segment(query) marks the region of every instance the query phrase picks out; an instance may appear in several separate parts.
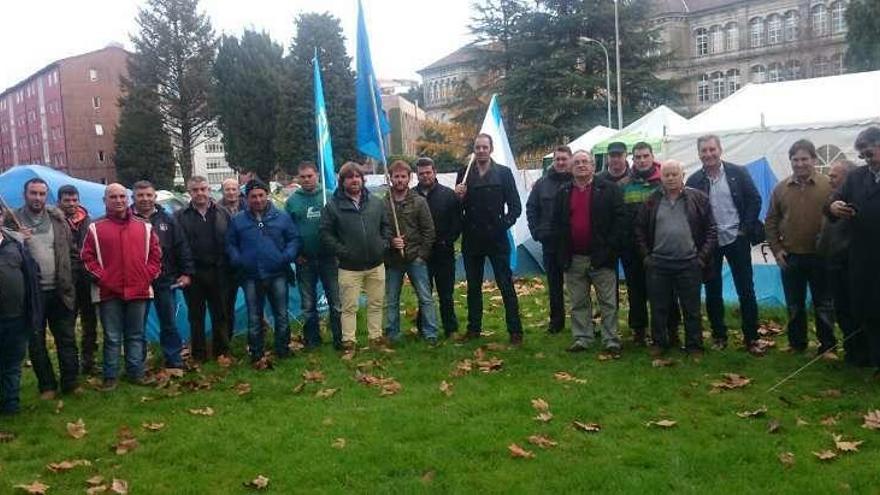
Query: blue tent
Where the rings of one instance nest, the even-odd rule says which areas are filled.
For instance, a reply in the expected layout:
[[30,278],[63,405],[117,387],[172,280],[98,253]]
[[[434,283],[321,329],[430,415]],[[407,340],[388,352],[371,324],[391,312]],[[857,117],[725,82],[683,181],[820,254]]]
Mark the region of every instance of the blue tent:
[[80,201],[93,218],[103,215],[105,209],[103,200],[105,185],[71,177],[62,172],[43,165],[17,165],[0,175],[0,194],[10,207],[17,208],[24,205],[23,188],[25,183],[32,178],[41,178],[48,184],[49,190],[48,204],[57,204],[57,190],[64,185],[74,185],[80,193]]

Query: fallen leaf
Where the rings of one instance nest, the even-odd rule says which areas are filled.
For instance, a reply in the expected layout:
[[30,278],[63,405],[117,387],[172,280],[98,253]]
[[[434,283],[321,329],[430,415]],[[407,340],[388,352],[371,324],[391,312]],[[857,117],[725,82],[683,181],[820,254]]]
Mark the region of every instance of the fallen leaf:
[[779,421],[774,419],[775,420],[770,420],[768,423],[767,431],[772,434],[776,433],[780,430],[781,426],[781,425]]
[[307,370],[302,373],[302,378],[307,382],[324,382],[325,378],[324,374],[319,370]]
[[261,490],[265,489],[269,486],[270,479],[262,475],[258,475],[256,478],[248,482],[243,483],[245,487]]
[[576,420],[571,423],[578,430],[591,433],[600,432],[602,427],[597,423],[586,423]]
[[513,443],[508,446],[508,450],[513,458],[534,458],[536,455],[532,452],[524,449],[517,444]]
[[755,410],[738,412],[736,413],[738,417],[743,418],[748,418],[764,416],[768,410],[766,406],[762,406],[761,408]]
[[663,420],[650,421],[646,423],[646,426],[651,427],[658,427],[666,429],[667,428],[671,428],[677,425],[677,422],[672,420],[662,419]]
[[837,457],[836,453],[830,450],[825,450],[820,452],[813,452],[813,456],[814,455],[820,460],[824,461],[833,459]]
[[499,351],[503,351],[508,349],[508,346],[504,345],[504,344],[496,342],[492,342],[485,344],[485,346],[484,346],[486,350],[495,352]]
[[531,399],[531,404],[534,409],[538,411],[548,411],[550,407],[549,403],[548,403],[543,399],[541,398]]
[[473,362],[469,359],[465,359],[456,363],[455,368],[451,374],[451,375],[456,377],[463,376],[471,372],[473,368]]
[[792,467],[795,462],[795,454],[791,452],[784,452],[778,454],[778,458],[782,464],[786,467]]
[[304,381],[302,382],[301,382],[295,386],[294,385],[293,392],[295,394],[299,394],[304,391],[304,390],[306,386],[306,382]]
[[22,484],[15,485],[14,488],[20,489],[26,493],[33,495],[45,495],[50,486],[43,483],[39,481],[35,481],[30,484],[26,485]]
[[613,359],[613,355],[609,353],[604,352],[600,352],[597,356],[597,360],[600,361],[604,362],[605,361],[609,361]]
[[207,416],[213,416],[215,412],[214,411],[211,407],[205,407],[203,408],[189,409],[189,413],[194,415]]
[[90,487],[86,489],[86,495],[95,495],[105,493],[110,489],[106,484],[100,484],[96,485]]
[[81,466],[91,466],[91,462],[87,460],[81,459],[76,460],[67,460],[56,463],[49,463],[46,467],[50,472],[56,473],[68,471],[76,467]]
[[132,430],[127,426],[123,426],[117,433],[117,443],[112,446],[112,448],[117,455],[124,455],[136,449],[139,445],[138,441],[134,436]]
[[439,390],[448,397],[452,395],[453,393],[453,384],[444,380],[445,381],[442,381],[439,387]]
[[725,390],[735,389],[744,387],[751,383],[751,379],[745,376],[734,373],[723,373],[723,381],[717,381],[712,383],[712,387],[716,389]]
[[397,394],[402,388],[402,385],[394,379],[385,379],[381,386],[380,396],[388,396]]
[[783,331],[782,326],[775,322],[767,322],[761,324],[758,329],[758,334],[762,336],[773,336],[780,335]]
[[436,471],[432,470],[429,470],[424,472],[420,478],[421,482],[425,484],[428,484],[432,482],[436,476]]
[[333,425],[334,421],[333,422],[333,418],[329,417],[325,417],[322,421],[322,425],[327,426]]
[[142,428],[148,431],[155,432],[162,430],[165,426],[165,423],[157,422],[146,422],[142,424]]
[[843,452],[857,452],[859,447],[864,441],[845,441],[841,435],[833,435],[836,449]]
[[184,370],[180,368],[166,368],[164,371],[167,375],[171,377],[180,378],[184,377]]
[[842,397],[842,392],[838,389],[828,389],[821,392],[820,393],[821,396],[825,398],[838,398]]
[[75,439],[82,439],[87,433],[84,421],[80,418],[74,423],[67,423],[66,428],[69,435],[70,436]]
[[63,400],[59,400],[56,404],[55,411],[54,409],[55,414],[60,414],[62,411],[64,407],[64,402]]
[[337,449],[341,449],[345,448],[346,444],[346,439],[344,438],[335,438],[331,444],[332,447]]
[[264,356],[252,364],[253,369],[258,370],[270,370],[274,369],[274,365],[271,359],[267,356]]
[[652,361],[652,367],[658,368],[663,367],[670,367],[675,365],[675,361],[671,359],[667,359],[657,358]]
[[233,389],[238,396],[242,396],[251,393],[252,388],[250,384],[245,382],[242,382],[235,385]]
[[126,495],[129,490],[128,482],[124,480],[114,478],[110,487],[111,492],[120,495]]
[[542,435],[533,435],[528,437],[528,441],[532,444],[538,446],[542,448],[549,448],[554,447],[558,445],[558,443],[547,437]]
[[225,355],[217,356],[217,361],[218,365],[222,368],[230,368],[235,362],[233,358],[229,356]]
[[796,425],[799,426],[808,426],[810,423],[803,419],[799,417],[798,417],[796,421]]
[[584,379],[580,379],[575,377],[567,372],[562,371],[554,373],[554,377],[557,381],[566,382],[572,382],[582,384],[586,384],[588,380]]
[[97,475],[96,475],[86,480],[86,484],[90,486],[97,486],[103,484],[104,480],[103,476]]
[[8,443],[12,441],[16,438],[15,434],[11,432],[0,431],[0,443]]
[[534,417],[534,419],[541,422],[545,422],[545,423],[550,421],[553,419],[553,415],[551,412],[547,411],[542,411],[544,412],[539,412],[539,414],[538,415]]
[[316,392],[315,396],[321,398],[328,398],[333,396],[339,389],[337,388],[326,388],[320,390]]
[[503,366],[504,361],[501,359],[496,357],[492,357],[487,360],[481,360],[476,362],[477,365],[480,371],[484,373],[489,373],[499,371]]
[[874,430],[880,430],[880,410],[873,410],[875,411],[870,411],[863,416],[864,422],[862,426],[864,428]]
[[820,424],[826,426],[833,426],[837,424],[837,421],[840,416],[840,414],[836,414],[838,415],[828,416],[820,420]]

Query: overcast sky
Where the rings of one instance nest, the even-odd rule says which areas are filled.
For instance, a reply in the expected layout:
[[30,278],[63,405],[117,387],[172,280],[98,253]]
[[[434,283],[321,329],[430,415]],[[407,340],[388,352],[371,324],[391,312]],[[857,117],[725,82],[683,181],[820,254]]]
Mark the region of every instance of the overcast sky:
[[[136,30],[135,18],[138,7],[144,0],[3,0],[3,26],[0,30],[0,91],[13,85],[55,60],[101,48],[112,42],[121,42],[130,50],[129,34]],[[374,66],[379,78],[417,78],[415,71],[453,51],[470,40],[468,27],[471,15],[471,0],[363,0]],[[349,55],[355,53],[357,6],[356,0],[201,0],[200,6],[208,14],[217,33],[238,34],[250,27],[268,31],[273,38],[287,47],[294,33],[294,20],[297,14],[305,12],[328,12],[341,19]]]

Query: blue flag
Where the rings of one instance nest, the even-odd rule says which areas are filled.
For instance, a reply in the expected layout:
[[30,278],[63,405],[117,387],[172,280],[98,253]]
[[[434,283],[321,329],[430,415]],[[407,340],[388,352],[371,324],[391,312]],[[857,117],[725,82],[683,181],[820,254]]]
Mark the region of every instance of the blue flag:
[[312,62],[314,73],[314,98],[315,108],[316,142],[318,149],[318,157],[321,173],[321,177],[324,193],[324,203],[326,203],[326,194],[334,192],[337,186],[335,170],[333,160],[332,143],[326,111],[320,67],[316,48]]
[[376,80],[372,64],[363,8],[359,0],[358,5],[357,50],[356,104],[357,126],[357,147],[360,152],[384,164],[386,163],[386,135],[390,133],[390,127],[381,103],[381,95]]

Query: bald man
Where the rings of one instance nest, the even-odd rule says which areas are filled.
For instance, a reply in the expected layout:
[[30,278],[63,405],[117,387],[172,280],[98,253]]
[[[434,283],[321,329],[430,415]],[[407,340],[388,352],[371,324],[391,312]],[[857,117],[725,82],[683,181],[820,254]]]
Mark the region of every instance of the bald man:
[[145,375],[144,359],[145,353],[144,317],[148,301],[153,298],[152,282],[161,274],[161,250],[157,235],[153,232],[151,224],[133,215],[129,207],[127,190],[120,184],[114,183],[107,186],[104,197],[106,216],[90,225],[82,248],[81,259],[95,281],[92,287],[92,301],[99,305],[99,315],[104,332],[103,353],[103,391],[110,391],[116,388],[118,381],[118,364],[120,348],[124,348],[126,376],[134,384],[147,385],[153,383],[153,379]]

